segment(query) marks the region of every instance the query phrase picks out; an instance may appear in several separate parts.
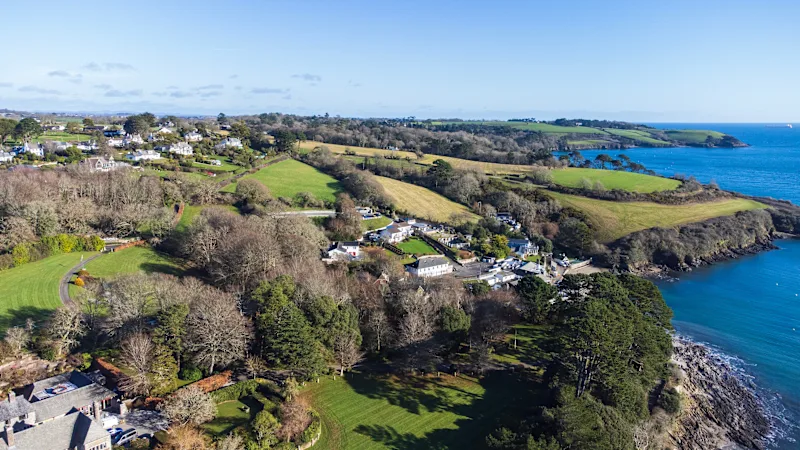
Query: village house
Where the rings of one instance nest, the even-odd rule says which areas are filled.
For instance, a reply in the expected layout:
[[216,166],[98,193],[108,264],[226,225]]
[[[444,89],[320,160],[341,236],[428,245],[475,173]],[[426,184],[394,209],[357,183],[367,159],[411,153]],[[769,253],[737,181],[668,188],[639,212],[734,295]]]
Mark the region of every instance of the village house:
[[228,148],[243,148],[243,145],[240,139],[231,137],[226,137],[219,142],[215,147],[215,148],[220,150]]
[[413,234],[413,230],[412,225],[407,222],[398,222],[392,224],[381,231],[379,234],[380,239],[384,241],[392,244],[400,242]]
[[192,131],[193,132],[186,133],[184,137],[185,138],[187,142],[197,142],[202,141],[203,137],[202,134]]
[[123,140],[123,145],[127,146],[133,144],[140,145],[144,144],[144,140],[142,138],[139,134],[127,134]]
[[76,148],[82,151],[90,151],[97,150],[99,146],[95,143],[91,141],[85,141],[74,145]]
[[0,450],[110,450],[112,446],[111,435],[99,422],[78,411],[48,422],[38,426],[17,430],[10,426],[5,427],[3,431],[3,438],[0,442]]
[[80,163],[83,166],[88,167],[91,172],[107,172],[129,166],[128,164],[122,162],[118,162],[114,160],[113,156],[109,156],[108,160],[103,157],[96,157],[88,158]]
[[37,425],[65,415],[76,410],[100,420],[102,416],[102,411],[109,410],[119,411],[120,404],[116,394],[108,389],[96,383],[83,373],[76,371],[72,371],[32,383],[24,387],[20,396],[31,405],[34,415],[33,422]]
[[29,153],[34,155],[38,157],[44,157],[44,149],[40,144],[36,143],[29,143],[25,142],[22,146],[13,147],[12,152],[18,155],[24,154],[25,153]]
[[521,257],[524,258],[528,256],[535,255],[539,253],[539,247],[531,242],[529,239],[510,239],[508,243],[509,248],[515,253]]
[[170,129],[162,126],[162,127],[158,129],[155,133],[156,134],[171,134],[174,132]]
[[48,131],[64,131],[66,130],[66,126],[62,124],[49,124],[51,125],[46,125],[42,126],[42,129]]
[[452,273],[454,270],[448,259],[442,256],[423,256],[412,263],[406,265],[406,270],[412,275],[423,278],[440,276]]
[[112,147],[119,148],[123,147],[124,145],[124,140],[121,138],[111,138],[107,139],[106,144]]
[[359,243],[354,241],[349,242],[339,242],[334,244],[327,252],[329,259],[340,261],[351,261],[361,259],[361,253]]
[[183,142],[178,142],[169,146],[167,150],[169,153],[181,155],[185,156],[189,156],[193,154],[193,150],[190,144]]
[[103,131],[104,136],[109,138],[113,138],[117,137],[121,138],[125,135],[125,131],[122,129],[108,129]]
[[138,150],[140,151],[132,152],[126,154],[125,158],[132,161],[153,160],[161,158],[161,154],[153,150]]
[[12,161],[14,157],[15,156],[11,153],[3,151],[0,151],[0,163],[7,163]]
[[85,126],[83,127],[83,131],[88,132],[100,131],[101,132],[106,130],[108,126],[100,125],[95,125],[91,126]]

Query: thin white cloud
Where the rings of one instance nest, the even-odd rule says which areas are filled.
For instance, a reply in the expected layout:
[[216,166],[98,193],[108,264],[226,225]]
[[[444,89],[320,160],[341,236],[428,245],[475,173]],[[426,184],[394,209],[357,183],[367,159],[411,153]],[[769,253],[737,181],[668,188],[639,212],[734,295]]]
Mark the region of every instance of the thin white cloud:
[[60,91],[52,89],[48,89],[30,85],[19,87],[18,91],[49,95],[61,95]]
[[200,91],[207,90],[216,90],[223,89],[225,85],[219,84],[209,84],[211,85],[206,85],[197,87],[196,90]]
[[170,96],[174,98],[183,98],[192,97],[194,94],[190,92],[184,91],[174,91],[169,93]]
[[98,84],[93,86],[94,88],[104,90],[111,90],[112,88],[113,87],[109,84]]
[[126,63],[112,62],[100,63],[92,62],[87,64],[82,67],[83,69],[95,72],[101,72],[124,71],[133,71],[136,69],[131,65]]
[[292,75],[292,78],[299,79],[309,82],[318,82],[322,81],[322,80],[321,76],[314,74],[306,73],[302,73],[304,74],[296,74]]
[[142,95],[142,89],[135,89],[133,90],[129,90],[125,91],[119,90],[113,90],[107,91],[104,95],[107,97],[137,97]]
[[284,94],[289,92],[289,89],[271,88],[254,88],[249,91],[253,94]]

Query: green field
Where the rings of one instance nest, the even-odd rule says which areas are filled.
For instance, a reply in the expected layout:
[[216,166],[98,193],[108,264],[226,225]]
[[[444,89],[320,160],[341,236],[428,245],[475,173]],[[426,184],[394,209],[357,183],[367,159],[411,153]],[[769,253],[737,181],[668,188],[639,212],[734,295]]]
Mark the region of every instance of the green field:
[[503,419],[520,413],[519,408],[534,402],[527,395],[532,392],[515,374],[497,372],[479,380],[448,375],[423,377],[352,374],[336,380],[325,379],[320,383],[311,383],[302,395],[309,399],[312,407],[321,415],[323,428],[321,439],[313,448],[321,450],[419,449],[485,449],[485,438]]
[[447,222],[458,223],[450,218],[458,216],[470,221],[476,221],[480,218],[465,206],[454,202],[426,188],[385,177],[376,176],[375,179],[383,186],[387,193],[393,200],[396,208],[400,211],[406,212],[418,218],[443,223]]
[[669,142],[665,141],[654,138],[648,132],[641,130],[632,130],[612,129],[608,128],[603,130],[610,134],[638,140],[644,142],[655,145],[666,146],[673,145]]
[[191,224],[204,208],[218,208],[227,210],[239,214],[238,209],[232,205],[213,205],[201,206],[185,205],[181,218],[176,226],[176,230],[180,232],[186,231]]
[[709,136],[713,138],[718,139],[724,136],[724,133],[708,130],[666,130],[664,133],[672,139],[690,144],[703,144]]
[[386,227],[392,223],[392,219],[385,216],[376,218],[364,220],[361,221],[363,231],[369,231],[378,229]]
[[552,169],[553,180],[555,184],[574,188],[579,187],[583,179],[587,179],[592,182],[600,181],[607,190],[617,189],[635,192],[646,193],[676,189],[681,183],[680,181],[666,178],[635,173],[622,171],[576,168]]
[[[247,175],[243,179],[252,178],[264,184],[270,191],[273,197],[281,197],[292,198],[300,192],[311,192],[317,199],[331,202],[335,201],[336,194],[345,191],[337,180],[313,167],[293,159],[288,159],[264,168],[253,174]],[[235,192],[236,183],[231,183],[221,190],[224,192]]]
[[82,255],[87,258],[95,254],[91,252],[72,253],[53,256],[34,262],[0,272],[0,330],[4,330],[10,326],[23,324],[27,318],[31,318],[38,322],[46,318],[50,312],[61,305],[59,294],[59,284],[61,279],[71,268],[79,263]]
[[421,239],[417,237],[412,237],[405,241],[399,243],[395,245],[402,250],[407,254],[411,254],[416,256],[431,255],[435,255],[439,253],[431,246],[427,243]]
[[92,136],[87,134],[72,134],[64,132],[46,132],[39,136],[34,139],[35,142],[57,141],[68,142],[72,142],[87,141],[92,139]]
[[[227,434],[237,427],[245,424],[253,420],[256,414],[263,409],[263,404],[250,397],[246,397],[240,401],[238,400],[228,401],[217,404],[217,415],[215,419],[207,423],[202,426],[207,432],[215,436],[223,436]],[[249,412],[242,411],[242,407],[249,407]]]
[[137,246],[103,255],[87,263],[84,267],[91,276],[98,278],[109,278],[120,274],[135,273],[141,271],[148,273],[154,272],[178,275],[183,274],[183,262],[179,259],[156,251],[150,247],[143,247]]
[[585,134],[607,134],[603,131],[596,128],[580,126],[579,127],[561,126],[543,123],[518,122],[500,121],[466,121],[464,122],[440,122],[437,124],[477,124],[491,126],[501,126],[532,131],[538,131],[550,134],[564,134],[568,133]]
[[602,140],[596,139],[590,139],[586,140],[571,140],[567,142],[568,145],[573,146],[578,146],[576,145],[585,146],[595,146],[599,148],[609,144],[609,141]]
[[586,213],[596,234],[595,238],[602,243],[608,243],[634,232],[655,227],[671,227],[679,225],[707,220],[715,217],[732,215],[740,211],[762,209],[767,206],[755,201],[736,198],[704,203],[699,203],[680,205],[668,205],[649,202],[615,202],[550,192],[553,197],[560,201],[563,206],[571,206]]

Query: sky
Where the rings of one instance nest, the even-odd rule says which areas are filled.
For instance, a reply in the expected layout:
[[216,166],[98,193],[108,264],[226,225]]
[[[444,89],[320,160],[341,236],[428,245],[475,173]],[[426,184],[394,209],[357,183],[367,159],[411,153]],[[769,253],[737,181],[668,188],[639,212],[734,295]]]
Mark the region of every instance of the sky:
[[78,2],[24,0],[2,2],[4,44],[0,50],[0,107],[42,112],[152,112],[158,114],[203,115],[279,112],[308,115],[325,113],[350,117],[395,117],[488,119],[573,117],[655,122],[800,122],[800,58],[796,57],[800,38],[800,1],[550,1],[388,1],[273,1],[143,0],[128,2],[82,0]]

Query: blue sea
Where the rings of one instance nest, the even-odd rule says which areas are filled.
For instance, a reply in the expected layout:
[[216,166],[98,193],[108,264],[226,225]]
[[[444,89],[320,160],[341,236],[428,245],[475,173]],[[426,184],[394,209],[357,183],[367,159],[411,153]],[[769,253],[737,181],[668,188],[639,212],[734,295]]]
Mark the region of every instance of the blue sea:
[[[658,283],[665,299],[675,313],[674,324],[678,332],[696,341],[706,343],[728,357],[744,378],[753,383],[779,426],[772,448],[787,449],[800,449],[800,300],[800,240],[782,240],[775,242],[780,249],[718,264],[679,275],[678,281]],[[725,149],[680,148],[581,151],[588,160],[604,152],[613,156],[622,153],[660,174],[670,176],[677,174],[692,175],[702,182],[716,181],[721,188],[761,196],[770,196],[800,204],[800,128],[769,128],[762,124],[649,124],[661,128],[712,129],[730,134],[749,144],[747,148]]]

